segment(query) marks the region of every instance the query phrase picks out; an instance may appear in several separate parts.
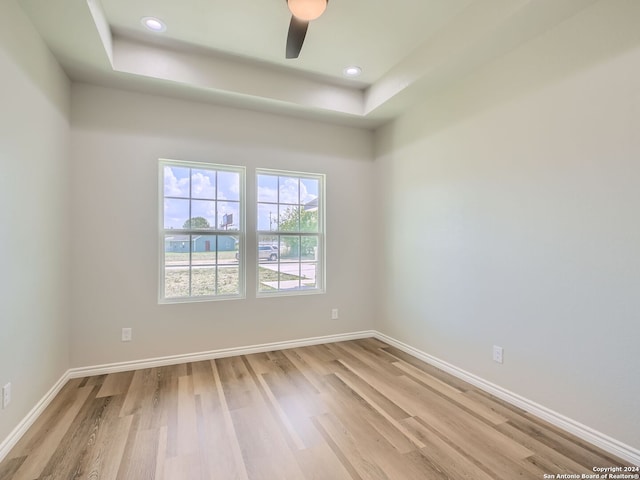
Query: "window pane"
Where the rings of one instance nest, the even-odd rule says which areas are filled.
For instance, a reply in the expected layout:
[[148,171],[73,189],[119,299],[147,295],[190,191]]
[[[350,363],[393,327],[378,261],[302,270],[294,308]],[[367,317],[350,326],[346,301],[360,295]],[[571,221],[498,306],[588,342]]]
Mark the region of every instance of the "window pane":
[[280,205],[279,208],[279,230],[289,232],[300,232],[300,210],[298,206]]
[[317,209],[309,211],[304,207],[300,212],[300,231],[305,232],[318,233],[318,213]]
[[216,243],[217,239],[215,235],[192,235],[192,265],[216,265]]
[[280,238],[280,249],[281,253],[280,257],[282,262],[298,262],[300,259],[300,237],[296,235],[297,236],[287,235],[282,235]]
[[316,179],[312,179],[302,178],[300,181],[300,196],[302,205],[309,203],[308,202],[318,198],[319,194],[319,181]]
[[299,178],[281,176],[279,179],[279,203],[292,204],[299,205]]
[[257,175],[257,202],[266,202],[277,203],[278,199],[278,177],[273,175]]
[[301,275],[300,266],[300,262],[284,262],[279,264],[279,270],[278,270],[281,275],[281,279],[286,277],[287,280],[299,280]]
[[239,230],[240,220],[240,212],[239,203],[235,202],[218,202],[218,228],[222,230]]
[[189,168],[170,166],[165,166],[163,170],[164,176],[164,196],[189,198]]
[[218,265],[237,265],[239,262],[239,254],[237,257],[236,255],[239,249],[239,237],[231,235],[218,235]]
[[214,200],[216,197],[216,171],[193,169],[191,176],[191,194],[192,198],[209,199]]
[[190,239],[190,235],[173,235],[167,234],[164,238],[165,264],[173,266],[189,266]]
[[317,263],[301,263],[301,286],[304,288],[316,288],[317,286],[316,278],[317,272]]
[[[300,285],[300,275],[282,272],[280,274],[280,290],[295,290],[299,289]],[[290,268],[294,265],[289,265]]]
[[278,243],[278,236],[267,236],[261,235],[259,237],[258,250],[257,255],[259,263],[270,263],[277,262],[280,256],[280,251]]
[[240,174],[236,172],[218,171],[218,200],[231,200],[240,201]]
[[319,241],[318,237],[314,236],[301,236],[301,260],[305,261],[318,261],[318,253]]
[[258,259],[259,263],[268,263],[277,262],[279,257],[279,250],[277,246],[271,245],[258,245]]
[[189,267],[190,249],[190,235],[165,235],[164,239],[165,257],[165,298],[172,298],[189,296],[189,289],[190,271]]
[[239,270],[237,266],[218,266],[218,295],[230,295],[239,293]]
[[278,209],[277,205],[269,204],[258,204],[258,208],[257,231],[276,231],[278,228]]
[[191,205],[191,229],[215,229],[216,223],[216,201],[200,200],[192,200]]
[[174,267],[165,265],[165,280],[164,278],[165,289],[164,293],[166,298],[173,298],[189,296],[189,267]]
[[277,267],[271,268],[266,265],[259,265],[258,283],[258,291],[261,292],[278,291],[278,274]]
[[267,247],[272,248],[275,253],[279,256],[278,235],[260,235],[258,238],[258,243],[259,247]]
[[191,290],[191,296],[212,296],[216,294],[216,266],[196,267],[192,267]]
[[164,198],[164,229],[178,229],[189,228],[189,200]]

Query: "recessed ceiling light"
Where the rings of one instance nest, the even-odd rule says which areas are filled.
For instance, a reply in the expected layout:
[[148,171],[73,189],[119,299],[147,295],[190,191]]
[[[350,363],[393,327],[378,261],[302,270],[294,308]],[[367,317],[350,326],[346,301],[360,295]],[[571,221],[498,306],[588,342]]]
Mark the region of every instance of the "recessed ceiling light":
[[165,24],[160,19],[153,17],[143,17],[140,22],[148,29],[155,32],[164,32],[167,28]]
[[343,74],[348,77],[355,77],[359,76],[362,72],[361,68],[357,66],[348,66],[350,67],[346,67],[343,71]]

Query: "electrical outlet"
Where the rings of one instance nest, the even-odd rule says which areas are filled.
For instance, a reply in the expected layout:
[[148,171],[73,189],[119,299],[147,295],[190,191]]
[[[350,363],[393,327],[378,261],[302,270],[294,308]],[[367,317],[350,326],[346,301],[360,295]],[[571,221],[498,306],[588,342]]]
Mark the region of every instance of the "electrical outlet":
[[337,308],[333,308],[331,311],[331,318],[332,320],[336,320],[339,319],[339,313]]
[[11,383],[7,383],[2,389],[2,409],[7,408],[11,401]]
[[132,328],[122,328],[122,341],[124,342],[128,342],[132,340]]
[[502,364],[503,362],[503,348],[499,346],[494,345],[493,348],[493,360],[498,363]]

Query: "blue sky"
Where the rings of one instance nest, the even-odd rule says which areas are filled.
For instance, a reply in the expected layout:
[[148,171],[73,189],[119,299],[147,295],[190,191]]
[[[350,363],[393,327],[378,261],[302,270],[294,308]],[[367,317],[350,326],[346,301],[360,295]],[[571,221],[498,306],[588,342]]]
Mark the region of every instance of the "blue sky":
[[258,201],[258,210],[257,229],[261,231],[277,230],[278,226],[278,219],[289,209],[294,205],[298,206],[303,205],[318,197],[319,181],[315,179],[301,178],[273,175],[257,175]]
[[[239,201],[240,197],[240,174],[236,172],[216,171],[174,166],[164,166],[164,196],[169,198],[164,198],[164,228],[181,229],[187,219],[195,217],[205,217],[211,225],[220,225],[224,214],[233,214],[234,224],[228,229],[237,229],[240,221]],[[268,231],[277,229],[279,218],[293,206],[302,206],[318,197],[319,183],[317,179],[291,177],[287,176],[259,174],[257,178],[258,220],[258,230]],[[192,199],[189,200],[190,187]]]
[[[200,216],[206,218],[212,226],[216,224],[216,211],[218,216],[217,224],[221,224],[223,215],[233,213],[234,225],[228,229],[236,229],[240,218],[239,206],[238,202],[240,197],[240,175],[236,172],[202,170],[183,167],[164,166],[164,195],[177,198],[164,198],[164,228],[183,228],[184,223],[187,219]],[[189,202],[189,194],[190,182],[192,198]],[[191,216],[188,212],[191,207]]]

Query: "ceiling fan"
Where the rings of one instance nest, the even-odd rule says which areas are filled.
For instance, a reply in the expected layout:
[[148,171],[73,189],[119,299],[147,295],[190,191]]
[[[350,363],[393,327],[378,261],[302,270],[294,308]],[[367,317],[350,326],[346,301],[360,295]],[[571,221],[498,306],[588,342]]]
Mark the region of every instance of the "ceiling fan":
[[310,21],[318,18],[325,10],[329,0],[286,0],[292,15],[287,37],[286,52],[286,59],[298,58],[305,38],[308,27]]

